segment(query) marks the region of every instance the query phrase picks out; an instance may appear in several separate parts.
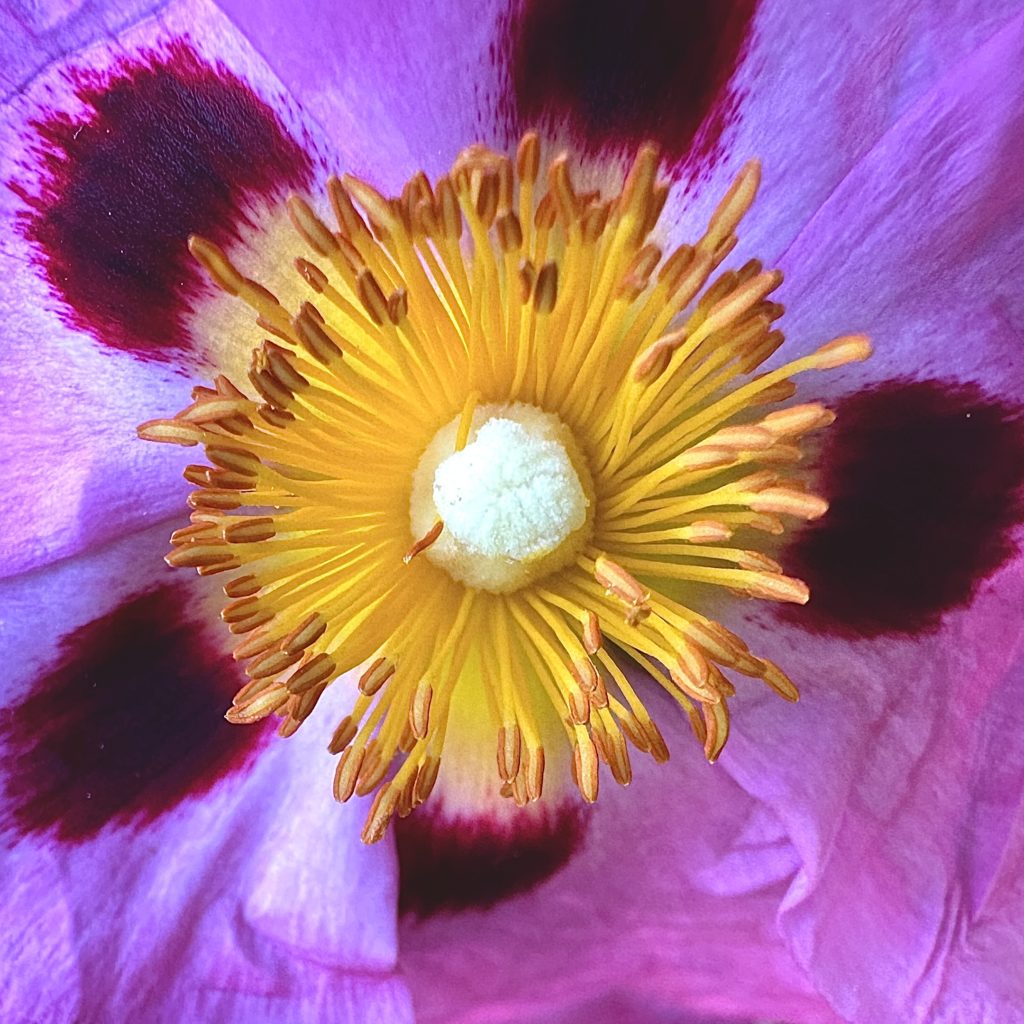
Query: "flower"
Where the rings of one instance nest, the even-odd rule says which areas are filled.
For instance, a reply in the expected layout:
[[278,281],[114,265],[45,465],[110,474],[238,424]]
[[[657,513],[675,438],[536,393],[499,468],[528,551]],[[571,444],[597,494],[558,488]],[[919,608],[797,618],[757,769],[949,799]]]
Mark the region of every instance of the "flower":
[[[741,153],[758,152],[768,169],[762,221],[753,210],[743,244],[784,267],[790,336],[826,338],[855,325],[875,337],[877,357],[816,393],[838,409],[819,475],[833,512],[787,550],[816,595],[802,619],[723,611],[731,626],[794,675],[806,697],[795,710],[745,695],[728,752],[714,769],[699,766],[668,733],[673,763],[638,775],[628,793],[606,792],[584,826],[559,823],[533,852],[574,828],[562,871],[487,912],[436,916],[402,925],[402,965],[423,1019],[530,1018],[616,993],[620,1015],[683,1007],[715,1015],[774,1014],[794,1019],[1013,1020],[1017,1009],[1015,849],[1022,760],[1012,695],[1020,684],[1016,524],[1020,431],[1014,417],[1019,371],[1010,347],[1019,294],[1009,268],[1021,221],[1012,141],[1019,114],[1020,15],[1013,8],[878,11],[879,25],[764,3],[754,16],[758,36],[730,82],[735,125],[721,124],[719,152],[664,139],[694,197],[665,211],[674,233],[693,238]],[[582,70],[515,76],[527,57],[543,71],[547,43],[564,37],[529,4],[506,21],[514,103],[486,58],[473,76],[446,43],[466,21],[458,5],[416,16],[353,9],[314,33],[249,6],[231,16],[265,50],[294,98],[335,132],[306,126],[228,22],[204,7],[171,5],[160,23],[124,27],[117,58],[102,46],[68,63],[97,70],[68,81],[57,67],[23,90],[10,109],[9,275],[11,346],[8,394],[16,395],[8,477],[22,513],[4,531],[9,566],[37,569],[4,585],[11,664],[6,819],[16,839],[3,853],[13,895],[8,959],[20,968],[3,1004],[17,1016],[101,1018],[114,1007],[144,1019],[214,1019],[408,1013],[393,965],[389,847],[359,848],[347,808],[317,803],[326,736],[315,715],[291,741],[223,752],[223,738],[195,727],[207,691],[184,683],[226,665],[203,598],[146,571],[167,528],[130,536],[143,508],[152,523],[181,500],[167,486],[177,467],[165,452],[131,446],[131,428],[186,390],[178,370],[226,365],[205,339],[248,329],[191,276],[145,196],[180,202],[253,278],[274,272],[225,223],[270,228],[281,191],[309,184],[323,162],[395,190],[419,165],[434,175],[472,138],[503,146],[497,120],[528,109],[602,161],[601,118],[579,113],[587,54],[609,52],[578,38]],[[11,19],[27,43],[8,75],[26,82],[66,40],[89,38],[88,19],[51,10]],[[216,101],[219,146],[193,130],[189,162],[141,126],[178,124],[185,96]],[[141,728],[155,695],[177,731],[142,759],[117,713],[150,745],[161,731]],[[496,39],[500,11],[484,12],[463,39],[468,55]],[[128,213],[147,230],[105,248],[99,227]],[[366,94],[394,97],[388,109],[339,102],[356,67]],[[435,827],[407,862],[439,891],[423,846],[453,834]],[[53,395],[74,394],[84,427],[69,435]],[[128,705],[123,664],[134,659],[133,679],[153,683]],[[607,127],[621,140],[632,128],[606,97]],[[636,36],[648,24],[665,29],[654,4],[636,17]],[[134,125],[132,160],[115,143],[125,122]],[[116,543],[48,566],[52,560],[117,536]],[[107,221],[74,218],[104,202]],[[108,178],[75,176],[107,160]],[[665,112],[653,98],[632,120]],[[82,666],[111,685],[82,685]],[[684,86],[649,74],[669,96]],[[187,26],[198,43],[172,50]],[[164,57],[138,56],[157,39]],[[204,773],[182,772],[198,753]],[[349,152],[323,153],[332,137]],[[232,193],[228,169],[246,182]]]

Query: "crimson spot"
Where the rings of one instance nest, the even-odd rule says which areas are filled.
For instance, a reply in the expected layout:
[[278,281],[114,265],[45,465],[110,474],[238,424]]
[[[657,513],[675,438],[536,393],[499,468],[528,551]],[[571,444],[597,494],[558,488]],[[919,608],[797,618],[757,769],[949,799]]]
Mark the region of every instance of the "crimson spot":
[[395,829],[400,875],[399,912],[425,918],[441,913],[487,908],[502,900],[529,890],[562,868],[582,844],[586,820],[576,808],[565,806],[541,815],[530,811],[505,827],[487,818],[467,819],[445,817],[444,811],[428,806],[406,818],[396,820]]
[[758,0],[640,0],[628,6],[614,0],[527,0],[509,19],[501,44],[511,90],[503,112],[519,131],[532,126],[566,123],[586,150],[632,150],[645,140],[656,140],[671,161],[689,160],[700,164],[717,154],[723,132],[735,115],[737,97],[729,83],[745,52]]
[[884,634],[911,634],[936,629],[944,612],[969,602],[981,582],[1016,552],[1013,531],[1024,519],[1024,420],[1020,410],[987,395],[977,385],[927,381],[893,380],[851,396],[838,404],[836,424],[828,431],[823,451],[820,490],[831,504],[827,516],[798,535],[782,558],[788,571],[809,583],[812,597],[806,608],[784,610],[783,615],[814,631],[869,637]]
[[183,324],[192,298],[199,294],[205,278],[186,250],[188,234],[199,233],[224,246],[237,238],[235,224],[245,221],[251,197],[274,197],[307,185],[314,167],[310,156],[286,131],[278,116],[240,79],[222,67],[208,66],[181,40],[164,51],[132,56],[103,72],[73,70],[66,73],[85,113],[50,112],[30,123],[31,134],[25,141],[39,184],[9,183],[27,204],[19,226],[71,326],[87,332],[106,345],[147,359],[168,361],[191,347]]
[[5,749],[6,827],[22,834],[53,832],[63,842],[83,841],[113,822],[122,825],[150,821],[187,798],[207,792],[226,774],[247,767],[265,730],[234,727],[223,721],[224,711],[242,680],[236,663],[204,636],[201,625],[186,613],[191,596],[177,586],[168,584],[130,598],[113,611],[63,636],[56,661],[45,669],[25,701],[11,709],[0,727]]

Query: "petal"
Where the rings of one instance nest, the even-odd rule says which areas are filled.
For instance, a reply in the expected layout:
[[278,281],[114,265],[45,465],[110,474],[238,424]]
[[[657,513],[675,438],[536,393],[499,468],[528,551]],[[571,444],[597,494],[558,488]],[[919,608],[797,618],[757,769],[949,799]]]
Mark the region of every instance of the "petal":
[[723,131],[735,115],[737,95],[731,84],[752,43],[757,0],[677,4],[660,0],[643,0],[632,5],[626,17],[620,4],[604,1],[558,0],[519,4],[503,22],[499,43],[508,93],[496,107],[518,127],[541,126],[554,135],[568,134],[574,148],[596,155],[633,151],[645,141],[656,140],[671,164],[701,165],[717,152]]
[[[1016,18],[907,110],[810,222],[782,261],[789,271],[786,298],[800,338],[826,338],[840,321],[875,337],[876,357],[836,377],[835,390],[870,386],[839,403],[837,430],[890,448],[873,459],[865,446],[862,457],[825,465],[840,486],[839,518],[807,536],[842,556],[811,559],[829,595],[847,604],[824,609],[825,625],[843,641],[799,634],[762,615],[764,653],[776,656],[805,693],[799,708],[745,707],[723,767],[779,813],[804,861],[779,921],[797,957],[841,1015],[855,1022],[1019,1019],[1019,941],[1020,890],[1007,880],[1018,858],[1024,759],[1014,718],[1022,676],[1020,524],[1020,366],[1009,321],[1022,302],[1009,254],[1020,246],[1022,196],[1014,159],[1024,106],[1015,70],[1024,40],[1024,18]],[[848,526],[876,534],[866,573]],[[953,501],[929,500],[928,460],[936,460],[939,487],[949,487]],[[918,639],[880,639],[883,633],[917,633]],[[810,626],[823,624],[812,595]],[[972,446],[990,430],[999,441]]]
[[[518,808],[510,796],[501,797],[501,780],[497,772],[495,739],[500,725],[490,707],[483,678],[468,676],[459,682],[459,699],[453,703],[446,727],[444,753],[436,782],[428,802],[395,825],[400,871],[399,911],[423,917],[490,907],[518,893],[532,890],[558,872],[580,852],[588,822],[572,781],[568,746],[553,715],[538,717],[546,760],[543,770],[543,800]],[[523,759],[529,756],[524,744],[520,744]]]
[[66,561],[44,571],[3,582],[5,676],[3,694],[6,711],[0,731],[7,753],[2,821],[5,831],[21,837],[53,835],[60,843],[79,844],[113,825],[138,827],[248,771],[264,741],[263,729],[233,730],[221,716],[245,678],[227,650],[216,620],[215,586],[197,593],[161,562],[169,527],[162,524],[85,557]]
[[[2,179],[11,186],[0,193],[0,214],[5,220],[0,301],[9,333],[1,383],[9,399],[4,464],[14,509],[32,508],[33,516],[13,515],[0,544],[4,573],[28,569],[114,535],[126,525],[164,516],[181,504],[183,488],[172,483],[182,458],[135,440],[135,424],[180,409],[189,399],[182,370],[205,373],[242,368],[257,328],[239,302],[228,313],[185,248],[189,232],[198,231],[229,247],[250,273],[259,262],[241,237],[278,224],[268,209],[288,190],[310,182],[321,158],[307,153],[308,134],[270,74],[220,15],[201,2],[170,5],[159,22],[148,21],[46,70],[4,109]],[[267,281],[274,287],[291,266],[270,243],[260,254],[278,265]]]
[[724,766],[747,790],[775,808],[804,864],[788,895],[779,921],[799,961],[842,1016],[856,1022],[896,1019],[914,1022],[957,1020],[958,1007],[972,1006],[972,1020],[1015,1020],[1010,1008],[1022,1005],[1019,975],[1011,966],[1021,958],[1020,932],[1008,932],[1006,922],[1020,919],[1022,892],[1008,880],[1020,850],[1020,802],[1024,784],[1024,744],[1016,721],[1024,675],[1024,637],[1018,613],[1024,594],[1024,564],[1019,559],[992,579],[968,610],[948,614],[940,631],[917,641],[833,642],[750,621],[743,628],[759,649],[779,657],[805,694],[798,708],[780,709],[775,702],[744,703]]
[[[140,617],[140,607],[153,612],[153,595],[171,587],[162,568],[129,575],[125,566],[157,566],[164,528],[3,585],[5,681],[5,770],[3,872],[11,898],[4,909],[5,958],[13,980],[0,991],[4,1019],[150,1020],[411,1021],[404,985],[394,976],[396,875],[393,851],[385,844],[365,848],[357,838],[365,807],[338,808],[330,797],[329,713],[290,741],[274,743],[258,758],[210,770],[203,716],[218,724],[221,711],[190,695],[190,687],[216,682],[225,669],[223,647],[192,619],[212,597],[212,586],[192,590],[186,609],[163,603],[156,609],[180,621],[157,626]],[[66,798],[110,808],[134,785],[131,803],[101,822]],[[97,644],[115,645],[114,626],[122,627],[123,661],[98,659]],[[30,796],[47,798],[51,821],[25,818]],[[39,712],[49,696],[52,721],[27,722],[20,711],[31,702]],[[173,641],[182,667],[175,677],[160,645]],[[50,664],[63,656],[61,694],[52,694]],[[47,791],[27,792],[43,772]],[[89,697],[88,689],[109,691],[113,696]],[[37,929],[40,910],[50,926]],[[141,777],[125,784],[116,774]]]
[[854,382],[899,376],[939,376],[978,381],[994,393],[1017,394],[1022,379],[1013,324],[1024,318],[1024,294],[1012,257],[1024,237],[1024,187],[1018,174],[1020,138],[1024,125],[1024,84],[1016,73],[1024,48],[1024,16],[1018,17],[960,63],[914,104],[873,147],[800,233],[781,260],[788,277],[780,295],[787,305],[787,333],[805,343],[857,329],[871,334],[877,352],[871,360],[833,378],[846,390]]
[[316,5],[287,10],[273,0],[224,0],[219,4],[264,57],[292,94],[338,143],[348,144],[349,171],[369,178],[378,188],[396,191],[420,168],[432,177],[447,171],[456,154],[471,142],[492,137],[481,105],[499,92],[499,70],[494,61],[493,40],[508,5],[500,0],[486,0],[469,8],[457,1],[415,5],[367,0],[353,0],[329,18]]
[[800,235],[784,260],[789,327],[799,347],[851,328],[871,334],[876,350],[871,360],[813,381],[820,393],[858,391],[837,401],[838,422],[825,443],[820,484],[834,511],[796,540],[782,561],[806,578],[820,599],[788,617],[813,628],[863,635],[931,629],[946,610],[968,603],[980,583],[1018,550],[1014,529],[1024,518],[1024,414],[1020,402],[1022,371],[1014,322],[1024,317],[1024,293],[1011,256],[1024,244],[1024,187],[1017,172],[1018,141],[1024,125],[1024,92],[1015,70],[1024,55],[1024,15],[975,52],[905,114],[847,179]]
[[889,126],[941,77],[1020,10],[1019,0],[935,5],[877,0],[844,8],[773,0],[676,4],[668,0],[645,0],[631,6],[627,17],[613,0],[528,0],[499,22],[494,42],[505,91],[488,105],[499,136],[539,124],[561,143],[607,160],[651,138],[661,146],[675,175],[687,186],[669,200],[665,218],[686,238],[698,230],[744,160],[759,156],[764,164],[764,198],[747,223],[741,252],[773,260]]
[[[897,120],[1022,9],[1019,0],[992,3],[976,0],[938,6],[915,2],[891,3],[879,0],[849,6],[791,3],[784,0],[761,0],[750,50],[731,87],[741,96],[735,126],[726,133],[730,156],[702,178],[686,216],[702,216],[723,190],[737,167],[752,155],[760,158],[765,169],[762,196],[744,225],[740,252],[775,262],[805,223],[821,209],[850,171],[864,159]],[[788,258],[781,266],[790,273]],[[840,330],[851,330],[848,320]],[[861,210],[858,221],[867,222]]]
[[761,0],[738,67],[706,119],[709,126],[726,119],[711,149],[698,131],[691,154],[678,169],[686,188],[670,200],[665,217],[687,238],[704,223],[741,164],[754,156],[761,160],[765,175],[760,198],[744,222],[735,258],[755,257],[774,262],[888,130],[959,63],[1006,25],[1021,8],[1019,0],[991,4],[971,1],[939,7],[908,1],[893,4],[878,0],[839,9],[777,0]]
[[976,385],[946,380],[905,378],[882,382],[843,398],[833,406],[838,421],[824,435],[815,490],[829,501],[826,516],[798,532],[787,544],[781,559],[787,570],[811,586],[809,605],[780,608],[777,616],[809,630],[854,638],[894,634],[917,634],[935,629],[946,612],[969,604],[985,580],[1018,551],[1017,529],[1024,518],[1024,413],[1012,400],[995,398]]
[[119,0],[115,3],[89,3],[84,0],[53,0],[49,2],[32,4],[6,1],[0,5],[0,25],[5,43],[5,59],[0,70],[0,93],[6,103],[8,98],[22,89],[34,76],[54,59],[85,47],[104,37],[116,35],[164,6],[151,0]]
[[618,1005],[661,1010],[668,1021],[686,1012],[701,1020],[718,1015],[731,1020],[748,1015],[812,1024],[835,1024],[836,1019],[792,962],[772,924],[779,901],[799,860],[773,815],[708,764],[674,708],[667,701],[656,711],[674,753],[670,764],[658,766],[636,757],[634,783],[625,791],[608,782],[589,818],[582,847],[560,872],[531,891],[498,904],[488,911],[441,915],[425,920],[404,919],[401,930],[402,962],[422,1024],[484,1020],[499,1022],[576,1019],[582,1005],[600,1021]]

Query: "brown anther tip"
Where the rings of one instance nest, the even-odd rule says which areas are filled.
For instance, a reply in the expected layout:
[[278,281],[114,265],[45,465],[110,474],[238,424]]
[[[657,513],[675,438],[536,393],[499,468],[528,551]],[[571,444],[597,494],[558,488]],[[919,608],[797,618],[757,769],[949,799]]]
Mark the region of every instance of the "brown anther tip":
[[199,235],[191,235],[188,239],[187,246],[190,253],[204,268],[213,281],[223,290],[229,294],[237,296],[243,287],[245,280],[232,264],[222,249],[213,243]]
[[323,325],[323,321],[315,307],[308,303],[303,303],[299,314],[293,319],[292,324],[303,348],[323,365],[327,365],[343,356],[342,349],[331,339]]
[[250,724],[260,721],[279,710],[290,698],[288,691],[282,686],[275,684],[243,704],[230,708],[224,716],[227,721],[233,724]]
[[522,182],[531,184],[536,181],[539,172],[540,156],[540,145],[537,133],[531,131],[524,134],[521,139],[517,148],[516,163],[517,176]]
[[286,207],[291,221],[296,230],[303,239],[318,255],[327,256],[337,250],[338,244],[333,234],[320,219],[306,200],[297,194],[291,194],[286,201]]
[[322,293],[328,284],[328,279],[326,274],[312,263],[301,257],[294,259],[294,266],[299,273],[314,290],[318,293]]
[[633,379],[638,383],[650,383],[656,380],[667,370],[672,354],[669,349],[655,342],[641,355],[634,368]]
[[598,583],[605,587],[609,594],[617,597],[632,607],[633,612],[644,617],[650,613],[650,609],[645,606],[651,595],[634,577],[619,565],[602,554],[595,561],[594,573]]
[[603,646],[603,637],[598,618],[593,611],[587,610],[584,615],[583,622],[583,637],[584,647],[588,654],[595,655]]
[[334,732],[328,747],[329,752],[333,754],[338,754],[347,748],[357,734],[357,728],[352,720],[351,716],[346,715],[339,723]]
[[421,680],[416,689],[409,708],[409,724],[416,739],[424,739],[428,734],[430,719],[430,711],[433,695],[433,689],[426,680]]
[[444,528],[444,522],[438,519],[423,537],[416,541],[403,557],[403,563],[407,565],[418,555],[435,543],[440,536]]
[[549,230],[554,227],[557,220],[557,203],[550,192],[545,194],[537,205],[534,214],[534,225],[539,230]]
[[815,354],[815,369],[834,369],[852,362],[865,361],[872,353],[873,349],[869,338],[862,334],[854,334],[837,338],[820,347]]
[[151,420],[139,425],[136,429],[137,436],[143,440],[164,443],[170,443],[186,447],[193,447],[201,443],[204,437],[204,433],[201,429],[190,426],[177,420]]
[[553,310],[557,302],[558,290],[558,265],[550,260],[542,266],[537,277],[533,293],[534,307],[538,314],[548,314]]
[[514,724],[499,727],[497,750],[497,761],[499,776],[506,784],[510,783],[519,772],[522,758],[522,735],[518,725]]
[[745,162],[740,171],[738,176],[749,179],[750,177],[759,183],[762,175],[762,162],[760,158],[754,157]]
[[577,734],[574,752],[573,773],[583,799],[589,803],[594,803],[597,799],[599,788],[599,765],[597,749],[592,738],[587,733]]
[[357,279],[357,294],[364,308],[376,325],[381,326],[389,319],[387,300],[375,276],[367,267],[359,272]]
[[504,253],[510,253],[520,249],[523,242],[523,235],[520,222],[515,213],[506,212],[496,220],[496,228],[499,244]]
[[598,671],[589,659],[575,659],[571,664],[570,669],[574,678],[584,693],[590,693],[596,690],[599,680]]
[[365,696],[372,696],[395,674],[396,666],[385,657],[377,657],[361,675],[357,686]]
[[327,620],[318,612],[313,612],[296,627],[282,642],[282,648],[291,653],[298,652],[306,649],[324,634],[327,628]]
[[372,845],[383,838],[397,807],[399,796],[392,788],[388,787],[380,790],[375,797],[361,835],[362,841],[368,845]]
[[[365,748],[348,748],[343,751],[336,767],[333,786],[333,794],[336,800],[343,803],[347,801],[354,795],[356,782],[359,773],[365,756]],[[342,724],[349,720],[345,719]]]
[[405,288],[400,288],[391,293],[388,297],[387,302],[387,306],[388,316],[391,322],[396,326],[400,325],[407,315],[409,308],[409,302],[408,293]]

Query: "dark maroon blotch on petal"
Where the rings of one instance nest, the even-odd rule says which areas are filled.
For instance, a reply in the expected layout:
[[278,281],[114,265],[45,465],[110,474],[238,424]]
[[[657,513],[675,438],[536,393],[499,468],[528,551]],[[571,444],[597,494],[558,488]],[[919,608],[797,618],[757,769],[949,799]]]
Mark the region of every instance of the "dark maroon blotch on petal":
[[531,889],[565,866],[583,842],[586,819],[574,806],[562,806],[539,815],[532,808],[505,826],[485,817],[472,819],[447,818],[443,811],[427,806],[396,822],[395,828],[400,875],[399,912],[425,918],[441,913],[487,908],[500,901]]
[[631,149],[647,139],[658,142],[669,160],[703,163],[718,152],[723,132],[735,115],[737,97],[728,84],[746,51],[757,0],[640,0],[627,6],[616,0],[525,0],[505,25],[500,54],[507,67],[509,92],[503,112],[517,130],[563,121],[589,151]]
[[189,234],[199,233],[222,245],[230,244],[247,212],[247,199],[280,195],[309,183],[314,162],[288,133],[278,116],[240,79],[223,68],[204,63],[185,42],[178,42],[164,51],[132,56],[104,72],[71,71],[67,73],[84,112],[51,112],[31,122],[26,143],[39,183],[10,182],[27,203],[19,224],[70,325],[90,333],[103,344],[148,359],[169,360],[191,346],[183,325],[190,301],[199,291],[204,276],[185,248]]
[[1024,519],[1024,420],[1021,409],[991,397],[975,385],[927,381],[893,380],[846,398],[836,408],[837,420],[824,441],[819,487],[831,505],[825,518],[800,533],[783,556],[786,569],[809,583],[812,599],[806,607],[784,611],[787,617],[812,630],[850,636],[919,633],[937,628],[943,613],[969,602],[982,582],[1015,552],[1014,530]]
[[247,767],[266,734],[262,728],[230,726],[222,717],[231,697],[244,680],[234,660],[205,636],[201,624],[190,617],[188,592],[170,583],[131,598],[111,612],[62,637],[57,660],[44,669],[24,702],[8,710],[0,729],[4,749],[5,827],[20,834],[51,833],[66,843],[85,840],[113,822],[120,825],[150,821],[188,797],[203,794],[227,774]]

